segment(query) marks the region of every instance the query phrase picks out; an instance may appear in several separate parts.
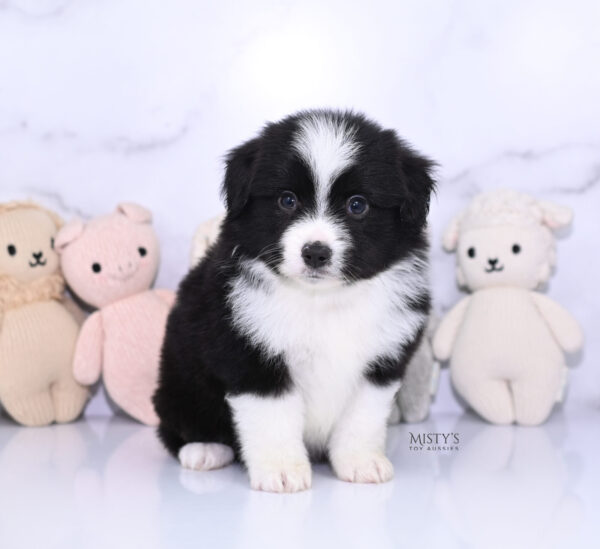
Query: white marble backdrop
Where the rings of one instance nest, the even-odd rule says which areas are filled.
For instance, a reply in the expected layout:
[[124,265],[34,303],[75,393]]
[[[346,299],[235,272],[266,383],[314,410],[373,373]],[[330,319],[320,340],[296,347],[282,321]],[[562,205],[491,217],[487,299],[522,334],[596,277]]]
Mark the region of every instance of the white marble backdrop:
[[[433,272],[436,310],[445,310],[460,297],[454,283],[453,258],[440,251],[440,236],[446,222],[475,192],[505,185],[573,206],[577,215],[572,233],[559,242],[558,269],[548,293],[571,310],[586,328],[587,344],[583,357],[572,371],[568,406],[600,407],[600,345],[596,336],[600,311],[598,234],[600,227],[600,4],[595,1],[331,1],[313,0],[244,2],[181,0],[0,0],[0,200],[33,197],[68,217],[77,214],[89,217],[111,210],[120,200],[138,201],[153,209],[164,257],[157,284],[174,288],[186,270],[191,236],[197,223],[221,210],[219,191],[225,151],[253,135],[265,121],[277,119],[297,109],[319,106],[348,107],[362,111],[399,133],[439,162],[439,190],[431,209]],[[438,412],[458,409],[444,374],[435,407]],[[100,392],[87,413],[110,412]]]

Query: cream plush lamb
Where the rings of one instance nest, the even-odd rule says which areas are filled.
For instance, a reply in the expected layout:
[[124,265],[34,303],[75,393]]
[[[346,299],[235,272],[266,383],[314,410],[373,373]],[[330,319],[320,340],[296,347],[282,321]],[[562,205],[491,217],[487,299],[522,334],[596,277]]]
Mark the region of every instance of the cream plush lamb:
[[549,279],[555,262],[555,243],[552,231],[569,225],[573,216],[570,209],[514,191],[498,190],[476,196],[464,211],[450,223],[443,240],[444,249],[457,252],[457,282],[472,292],[455,306],[440,323],[433,341],[434,354],[439,361],[449,360],[452,383],[457,391],[473,409],[490,422],[504,424],[515,422],[526,425],[536,425],[546,421],[556,401],[560,400],[566,379],[566,364],[564,352],[573,353],[582,348],[583,336],[578,323],[567,311],[544,294],[534,291]]

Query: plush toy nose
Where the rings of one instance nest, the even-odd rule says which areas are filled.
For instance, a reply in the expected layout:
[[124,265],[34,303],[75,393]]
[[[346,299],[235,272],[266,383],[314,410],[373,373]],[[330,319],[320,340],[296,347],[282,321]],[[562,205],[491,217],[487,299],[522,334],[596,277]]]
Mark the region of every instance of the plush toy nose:
[[117,265],[117,270],[120,277],[126,278],[131,275],[136,271],[137,267],[136,263],[134,261],[128,260]]
[[38,262],[43,256],[43,252],[41,251],[36,253],[34,252],[33,251],[32,255]]
[[495,266],[498,262],[498,258],[488,258],[488,263],[489,263],[491,267],[495,267]]

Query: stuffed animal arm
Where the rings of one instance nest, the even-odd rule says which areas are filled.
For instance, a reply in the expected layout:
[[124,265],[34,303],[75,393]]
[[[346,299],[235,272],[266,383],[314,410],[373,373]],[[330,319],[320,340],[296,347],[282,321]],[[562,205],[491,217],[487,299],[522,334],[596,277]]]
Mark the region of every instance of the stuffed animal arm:
[[165,301],[168,306],[171,307],[174,305],[176,296],[174,292],[170,290],[164,289],[156,289],[152,291],[164,301]]
[[83,325],[78,338],[75,353],[73,371],[76,380],[83,385],[91,385],[97,382],[100,376],[102,367],[103,344],[104,338],[101,314],[98,312],[94,312]]
[[466,296],[459,301],[447,314],[440,323],[434,336],[432,344],[435,357],[441,361],[445,361],[449,359],[451,355],[455,340],[457,336],[467,308],[470,300],[470,296]]
[[220,230],[221,224],[224,218],[225,214],[221,214],[204,222],[197,228],[193,239],[190,265],[195,266],[205,255],[209,247],[217,240]]
[[575,319],[566,309],[543,294],[533,293],[532,296],[541,314],[547,323],[557,341],[563,350],[569,353],[575,353],[583,347],[584,339],[583,333],[579,325]]

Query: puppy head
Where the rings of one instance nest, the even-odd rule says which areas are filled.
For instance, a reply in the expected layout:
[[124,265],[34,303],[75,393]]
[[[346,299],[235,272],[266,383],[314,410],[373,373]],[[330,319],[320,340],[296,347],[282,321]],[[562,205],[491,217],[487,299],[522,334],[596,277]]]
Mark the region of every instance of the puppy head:
[[402,142],[393,131],[384,129],[360,115],[330,111],[310,111],[300,113],[265,127],[259,136],[235,149],[228,155],[224,189],[228,210],[222,230],[244,256],[264,262],[276,274],[312,288],[325,288],[372,277],[415,250],[425,246],[424,228],[429,205],[429,198],[434,185],[431,175],[432,163]]

